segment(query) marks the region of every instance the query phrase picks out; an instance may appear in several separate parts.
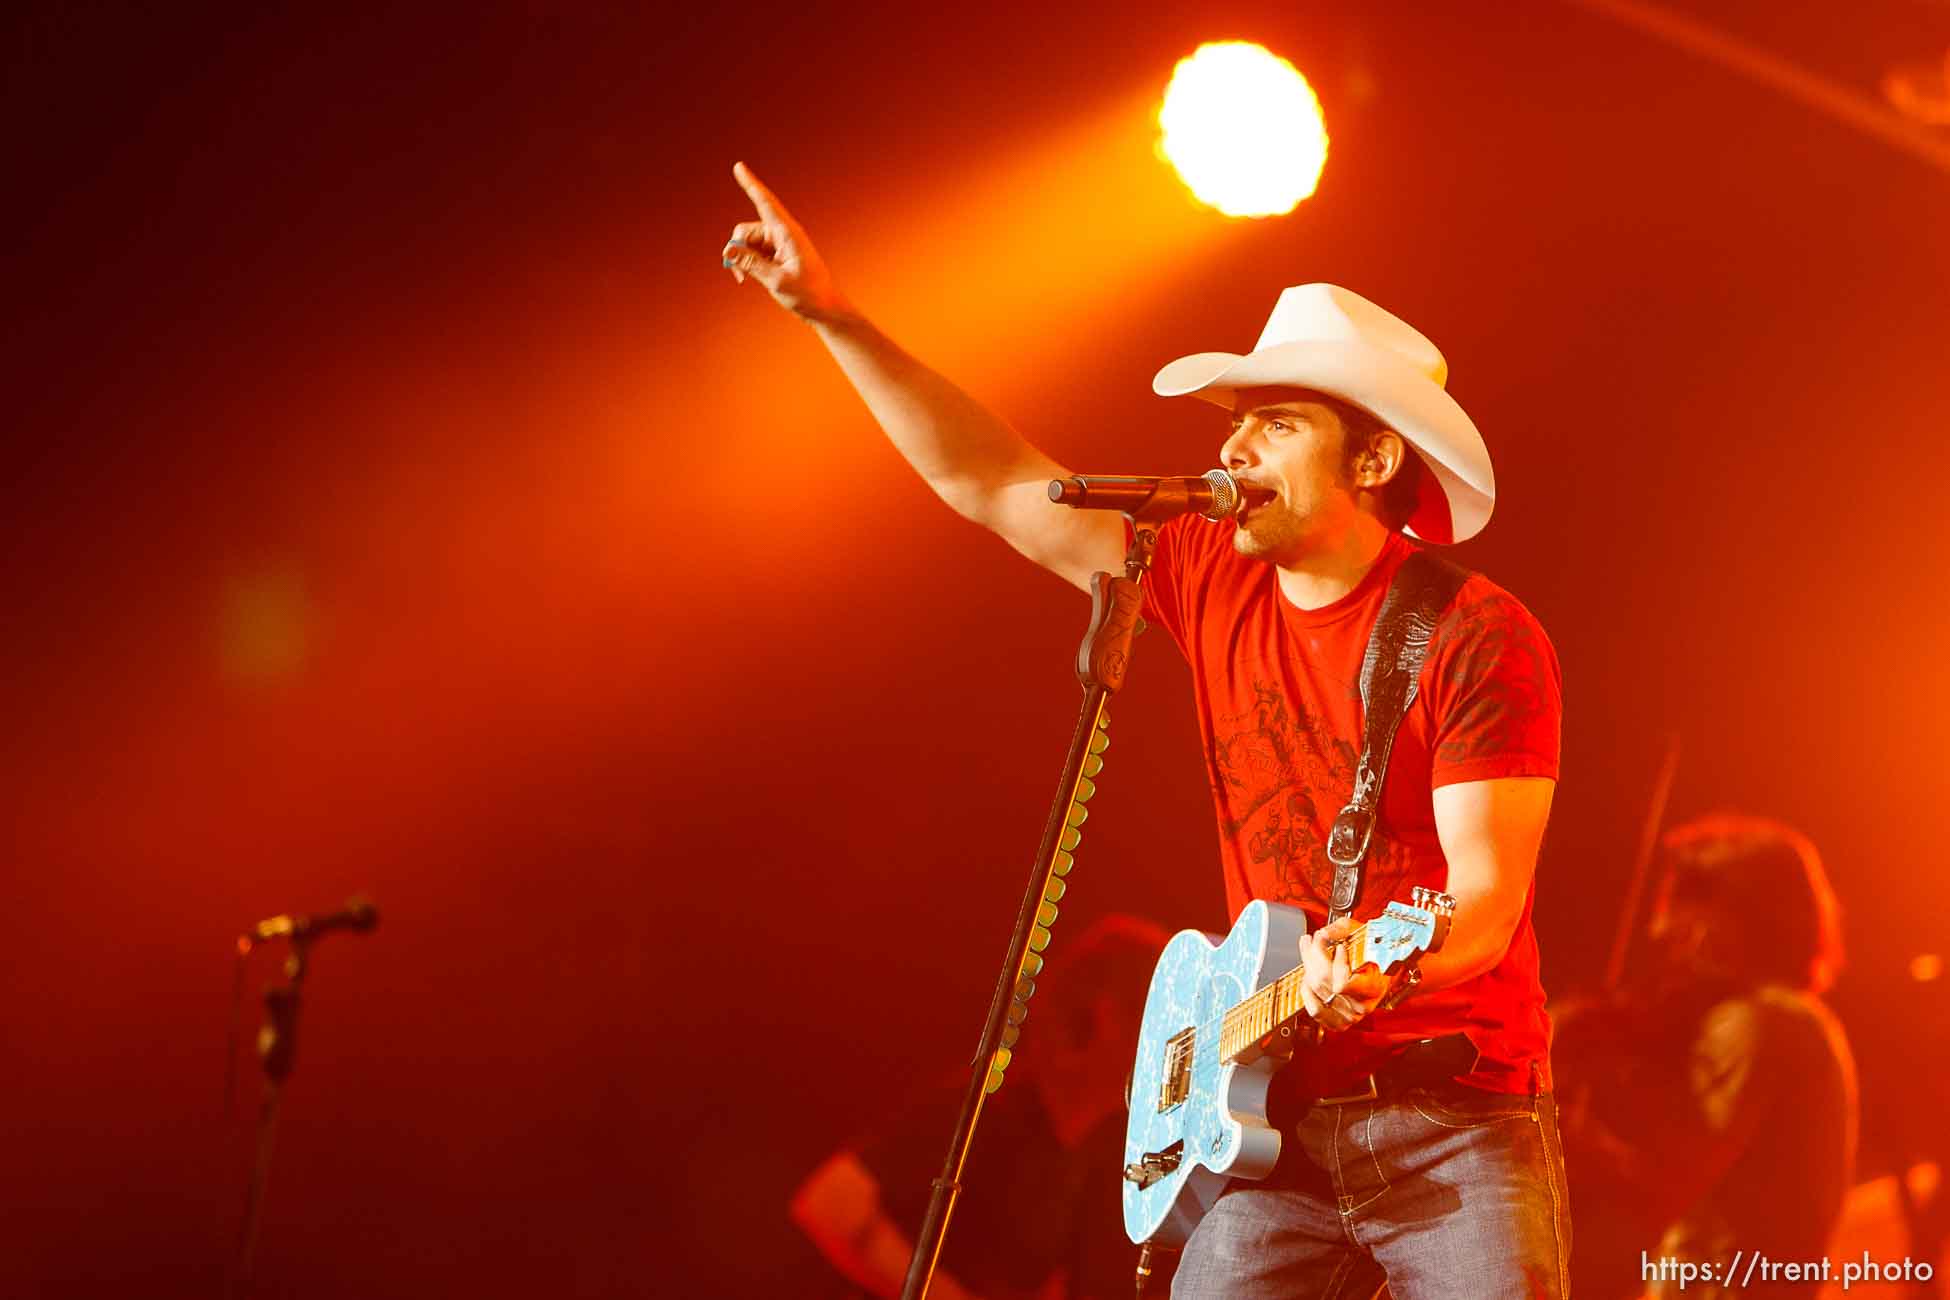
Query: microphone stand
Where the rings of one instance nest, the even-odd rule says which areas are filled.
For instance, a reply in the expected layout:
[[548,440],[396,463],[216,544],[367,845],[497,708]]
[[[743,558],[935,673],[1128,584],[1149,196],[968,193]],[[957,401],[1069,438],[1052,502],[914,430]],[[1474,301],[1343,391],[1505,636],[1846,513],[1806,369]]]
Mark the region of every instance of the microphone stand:
[[251,1285],[255,1253],[273,1152],[283,1084],[294,1068],[302,984],[308,965],[309,939],[295,933],[290,936],[290,953],[284,967],[289,983],[264,990],[266,1016],[256,1044],[267,1080],[259,1111],[257,1151],[250,1179],[237,1258],[226,1291],[226,1296]]
[[900,1300],[923,1300],[933,1276],[955,1201],[961,1189],[960,1177],[985,1097],[1000,1087],[1031,996],[1062,893],[1088,798],[1095,791],[1090,779],[1101,767],[1101,753],[1108,745],[1106,708],[1110,695],[1123,686],[1142,601],[1141,579],[1151,565],[1162,522],[1191,511],[1186,490],[1162,490],[1137,511],[1126,515],[1133,528],[1121,578],[1097,571],[1091,579],[1092,617],[1077,655],[1076,670],[1084,691],[1080,713],[983,1026],[959,1113],[917,1237]]

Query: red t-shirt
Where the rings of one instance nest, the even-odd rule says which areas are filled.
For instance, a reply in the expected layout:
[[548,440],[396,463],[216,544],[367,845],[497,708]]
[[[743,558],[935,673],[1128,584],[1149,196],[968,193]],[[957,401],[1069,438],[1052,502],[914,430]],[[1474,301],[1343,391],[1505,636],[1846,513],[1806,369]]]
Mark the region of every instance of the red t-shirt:
[[[1343,598],[1319,610],[1300,610],[1281,594],[1274,566],[1238,555],[1229,528],[1186,515],[1164,525],[1146,588],[1145,617],[1169,630],[1192,667],[1198,719],[1214,797],[1229,910],[1234,918],[1252,898],[1302,907],[1317,925],[1327,913],[1333,871],[1324,849],[1333,820],[1350,795],[1361,742],[1360,667],[1384,594],[1414,543],[1393,534],[1367,576]],[[1395,740],[1354,916],[1366,920],[1419,885],[1443,889],[1448,869],[1437,840],[1431,792],[1437,786],[1501,777],[1557,777],[1562,688],[1555,652],[1540,625],[1516,599],[1480,575],[1472,575],[1446,611],[1427,653],[1418,691]],[[1497,1092],[1529,1092],[1533,1065],[1548,1088],[1549,1027],[1531,918],[1534,885],[1506,954],[1494,969],[1461,984],[1412,997],[1394,1010],[1376,1013],[1297,1058],[1292,1068],[1314,1096],[1350,1092],[1393,1048],[1462,1029],[1480,1052],[1479,1068],[1465,1081]]]

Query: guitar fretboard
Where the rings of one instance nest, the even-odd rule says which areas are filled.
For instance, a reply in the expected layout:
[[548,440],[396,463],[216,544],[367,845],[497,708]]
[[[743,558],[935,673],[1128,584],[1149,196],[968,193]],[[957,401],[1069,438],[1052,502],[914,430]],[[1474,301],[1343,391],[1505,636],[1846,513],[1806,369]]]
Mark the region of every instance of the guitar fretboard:
[[[1218,1025],[1220,1061],[1229,1062],[1274,1033],[1281,1026],[1303,1014],[1302,986],[1305,968],[1297,966],[1224,1012]],[[1345,941],[1350,970],[1359,970],[1367,960],[1367,924],[1362,924],[1353,930]]]

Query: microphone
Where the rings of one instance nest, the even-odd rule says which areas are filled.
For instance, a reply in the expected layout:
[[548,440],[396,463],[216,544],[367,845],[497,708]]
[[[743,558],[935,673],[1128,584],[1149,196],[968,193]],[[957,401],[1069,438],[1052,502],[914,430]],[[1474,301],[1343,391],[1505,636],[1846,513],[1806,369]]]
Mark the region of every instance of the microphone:
[[370,900],[362,896],[354,896],[341,910],[321,916],[283,914],[261,921],[240,937],[239,946],[246,950],[255,944],[285,936],[295,943],[310,941],[332,932],[342,930],[364,933],[375,929],[379,919],[378,910]]
[[1217,522],[1240,512],[1246,496],[1227,470],[1213,469],[1199,477],[1078,476],[1050,481],[1048,491],[1049,500],[1075,508],[1117,510],[1154,521],[1194,512]]

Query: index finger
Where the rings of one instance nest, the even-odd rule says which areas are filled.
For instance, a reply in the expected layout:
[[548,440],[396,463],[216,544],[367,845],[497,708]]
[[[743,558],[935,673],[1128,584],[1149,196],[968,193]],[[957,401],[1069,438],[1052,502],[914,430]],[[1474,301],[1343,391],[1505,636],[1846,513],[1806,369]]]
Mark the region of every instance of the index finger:
[[735,179],[748,196],[763,219],[789,224],[790,219],[780,202],[743,162],[734,163],[733,175]]

